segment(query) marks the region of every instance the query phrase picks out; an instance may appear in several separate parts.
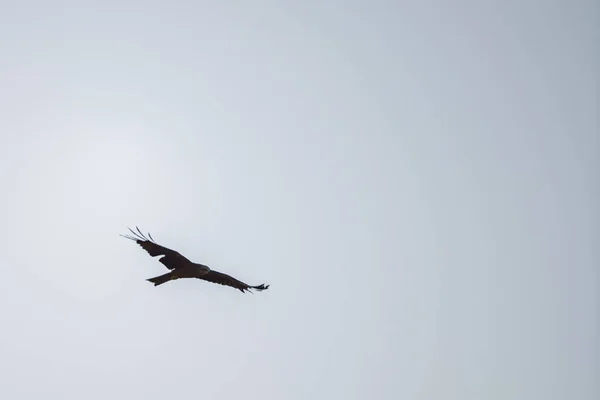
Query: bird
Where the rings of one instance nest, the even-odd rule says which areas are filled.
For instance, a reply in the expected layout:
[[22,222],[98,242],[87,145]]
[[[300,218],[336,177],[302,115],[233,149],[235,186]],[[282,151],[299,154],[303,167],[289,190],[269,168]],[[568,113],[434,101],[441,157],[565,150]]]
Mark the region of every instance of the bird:
[[270,285],[261,284],[256,286],[249,285],[229,275],[213,270],[206,265],[192,262],[177,251],[167,248],[156,243],[149,232],[146,237],[136,225],[137,232],[128,227],[132,235],[126,234],[121,236],[134,241],[142,247],[150,256],[155,257],[161,255],[163,256],[158,261],[171,271],[166,274],[147,279],[150,282],[157,286],[173,280],[184,278],[196,278],[237,289],[243,293],[248,292],[252,293],[252,289],[259,291],[267,290]]

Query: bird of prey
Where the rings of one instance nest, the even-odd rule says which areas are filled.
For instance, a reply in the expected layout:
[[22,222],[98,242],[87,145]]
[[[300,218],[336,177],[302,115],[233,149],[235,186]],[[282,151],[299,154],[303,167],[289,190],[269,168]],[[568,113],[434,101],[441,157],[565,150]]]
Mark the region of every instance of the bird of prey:
[[147,238],[136,226],[136,232],[128,228],[133,235],[120,235],[137,243],[153,257],[163,255],[158,261],[171,271],[170,272],[147,280],[157,286],[172,280],[183,278],[197,278],[214,283],[232,287],[243,292],[248,291],[252,293],[251,289],[260,291],[268,289],[269,285],[262,284],[257,286],[251,286],[226,274],[212,270],[208,266],[201,264],[192,262],[178,252],[157,244],[149,233]]

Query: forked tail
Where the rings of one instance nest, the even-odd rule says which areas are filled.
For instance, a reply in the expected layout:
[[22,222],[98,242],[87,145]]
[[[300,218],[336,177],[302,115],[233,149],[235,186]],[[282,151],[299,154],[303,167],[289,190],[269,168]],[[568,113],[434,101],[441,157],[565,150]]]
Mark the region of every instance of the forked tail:
[[174,279],[178,279],[174,276],[173,272],[169,272],[169,273],[148,279],[146,280],[154,284],[154,286],[157,286],[167,282]]

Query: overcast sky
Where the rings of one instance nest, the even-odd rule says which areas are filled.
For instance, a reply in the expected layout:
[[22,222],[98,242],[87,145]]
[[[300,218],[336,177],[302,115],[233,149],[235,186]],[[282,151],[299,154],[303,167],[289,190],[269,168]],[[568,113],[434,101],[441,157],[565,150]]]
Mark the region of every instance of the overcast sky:
[[[600,398],[599,215],[599,4],[594,1],[267,1],[37,1],[0,2],[0,240],[3,258],[0,285],[0,398],[10,399],[253,399],[588,400]],[[269,283],[271,289],[251,295],[199,280],[178,280],[155,288],[144,280],[167,271],[134,243],[117,235],[136,225],[189,258],[252,284]]]

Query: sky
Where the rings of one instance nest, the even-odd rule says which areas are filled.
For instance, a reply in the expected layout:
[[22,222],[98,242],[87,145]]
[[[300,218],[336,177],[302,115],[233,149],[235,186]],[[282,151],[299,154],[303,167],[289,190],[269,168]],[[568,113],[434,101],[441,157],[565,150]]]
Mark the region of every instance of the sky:
[[[329,1],[23,1],[2,1],[0,16],[0,244],[3,254],[0,287],[0,397],[10,399],[284,399],[555,400],[600,398],[599,197],[599,4],[593,1]],[[144,280],[167,271],[134,243],[118,236],[134,225],[184,256],[252,284],[270,283],[269,290],[252,294],[194,279],[180,280],[155,287]]]

